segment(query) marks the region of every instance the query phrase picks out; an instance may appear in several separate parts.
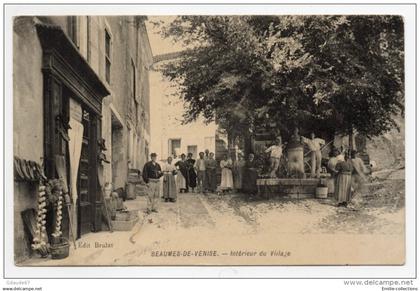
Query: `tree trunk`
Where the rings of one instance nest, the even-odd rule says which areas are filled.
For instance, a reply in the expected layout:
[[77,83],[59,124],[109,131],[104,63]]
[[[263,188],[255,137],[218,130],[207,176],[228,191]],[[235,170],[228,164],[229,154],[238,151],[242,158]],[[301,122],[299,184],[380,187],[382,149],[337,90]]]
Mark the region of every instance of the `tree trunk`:
[[248,131],[244,135],[244,152],[246,157],[253,151],[252,146],[252,138]]
[[353,140],[353,130],[352,127],[349,131],[348,138],[349,136],[349,150],[353,150],[354,149]]

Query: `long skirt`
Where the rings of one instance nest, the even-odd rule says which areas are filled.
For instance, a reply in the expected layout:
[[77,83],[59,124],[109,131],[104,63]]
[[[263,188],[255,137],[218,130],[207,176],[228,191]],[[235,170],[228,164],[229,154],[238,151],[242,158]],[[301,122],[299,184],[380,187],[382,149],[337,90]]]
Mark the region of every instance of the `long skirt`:
[[233,182],[234,180],[234,185],[235,189],[242,189],[243,179],[243,169],[242,167],[240,168],[236,168],[234,171],[234,177]]
[[216,176],[216,169],[207,169],[206,172],[206,177],[205,182],[206,180],[207,187],[206,189],[212,192],[214,192],[215,191],[217,187]]
[[191,188],[195,188],[197,185],[197,179],[196,181],[197,176],[196,173],[194,169],[189,169],[188,172],[188,186]]
[[335,192],[336,176],[337,175],[334,175],[327,179],[327,181],[328,193],[330,194],[334,194]]
[[257,193],[257,186],[256,182],[258,177],[258,174],[256,170],[254,169],[245,169],[244,172],[243,179],[242,188],[245,193],[250,194],[256,195]]
[[186,179],[185,178],[181,172],[178,172],[176,178],[176,182],[178,190],[179,189],[186,189],[187,187],[186,183]]
[[233,183],[232,170],[227,168],[223,168],[222,171],[221,181],[221,185],[220,186],[222,190],[227,189],[232,189],[233,187]]
[[175,178],[173,174],[164,174],[163,179],[163,198],[167,198],[176,199],[177,195],[176,185],[175,180]]
[[337,176],[337,180],[335,186],[335,195],[338,202],[349,202],[351,198],[351,182],[352,178],[351,174],[343,173],[342,173]]

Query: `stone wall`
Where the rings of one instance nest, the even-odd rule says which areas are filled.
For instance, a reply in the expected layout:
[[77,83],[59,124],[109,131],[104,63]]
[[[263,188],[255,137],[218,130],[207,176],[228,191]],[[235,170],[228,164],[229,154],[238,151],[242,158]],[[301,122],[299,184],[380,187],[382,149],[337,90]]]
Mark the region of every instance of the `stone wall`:
[[[116,164],[105,164],[104,181],[115,182],[115,187],[124,187],[127,179],[128,161],[129,127],[137,133],[136,146],[137,151],[133,163],[140,168],[146,160],[146,145],[150,143],[149,80],[148,76],[152,58],[151,52],[144,24],[144,18],[131,17],[77,16],[78,30],[76,45],[82,57],[86,59],[90,65],[112,94],[103,100],[102,113],[102,136],[106,141],[107,149],[106,153],[108,160],[115,160]],[[29,17],[17,17],[14,22],[13,52],[14,126],[14,155],[22,158],[36,161],[41,163],[44,152],[43,143],[43,75],[41,70],[42,62],[42,51],[35,27],[35,23],[40,21],[61,27],[68,36],[68,29],[67,16]],[[15,182],[14,193],[15,262],[18,263],[31,255],[30,246],[24,232],[23,223],[20,212],[28,208],[36,208],[36,185],[19,182]],[[141,100],[142,106],[135,119],[130,122],[127,113],[129,109],[130,87],[130,66],[132,59],[136,67],[137,94]],[[108,84],[105,79],[105,29],[109,32],[112,38],[111,59],[111,80]],[[139,30],[132,24],[138,21]],[[114,138],[114,150],[112,141]]]
[[[14,29],[13,44],[14,48],[13,61],[13,87],[14,95],[13,104],[14,108],[13,121],[14,133],[13,138],[14,150],[13,154],[18,157],[35,161],[40,162],[43,155],[43,80],[41,72],[42,50],[37,36],[32,17],[19,17],[14,19]],[[36,207],[35,185],[24,182],[14,182],[14,226],[15,242],[14,246],[15,256],[15,261],[18,262],[26,258],[30,255],[30,250],[28,246],[28,240],[24,232],[23,222],[21,216],[21,211],[30,208]]]

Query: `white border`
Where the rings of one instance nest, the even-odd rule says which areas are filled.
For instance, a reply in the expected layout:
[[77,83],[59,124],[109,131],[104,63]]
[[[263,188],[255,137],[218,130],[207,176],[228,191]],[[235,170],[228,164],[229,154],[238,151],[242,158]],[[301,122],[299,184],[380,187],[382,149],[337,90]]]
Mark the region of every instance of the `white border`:
[[[107,5],[85,5],[81,6],[65,5],[46,5],[6,6],[5,11],[5,111],[5,177],[6,181],[4,194],[6,201],[5,218],[6,260],[5,277],[29,278],[48,277],[58,278],[79,277],[114,278],[171,277],[234,277],[238,278],[249,277],[268,277],[293,278],[298,277],[311,278],[331,278],[372,278],[387,277],[398,278],[415,277],[414,256],[415,233],[414,229],[415,213],[415,178],[415,161],[414,157],[415,150],[415,7],[406,5],[379,6],[375,5],[233,5],[222,6],[186,4],[188,5],[131,5],[127,6]],[[406,264],[402,266],[351,266],[347,267],[333,266],[299,267],[146,267],[15,267],[13,261],[13,138],[13,108],[12,75],[13,69],[12,46],[13,42],[12,17],[18,15],[126,15],[130,14],[153,15],[200,14],[258,14],[262,15],[285,14],[394,14],[403,15],[405,22],[405,37],[406,57],[405,61],[406,101],[406,217]]]

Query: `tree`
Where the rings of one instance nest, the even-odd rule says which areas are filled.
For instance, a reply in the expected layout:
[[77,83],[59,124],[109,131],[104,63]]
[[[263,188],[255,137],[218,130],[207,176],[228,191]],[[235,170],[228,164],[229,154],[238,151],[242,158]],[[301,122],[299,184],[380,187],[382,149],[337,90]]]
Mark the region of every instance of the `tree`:
[[183,43],[187,48],[181,58],[164,66],[163,74],[180,85],[180,94],[187,105],[184,117],[184,122],[191,122],[201,115],[209,122],[215,120],[232,135],[241,136],[261,127],[287,136],[296,125],[306,130],[322,131],[331,134],[351,134],[356,131],[369,137],[380,135],[394,126],[393,115],[403,111],[403,22],[401,17],[394,16],[180,16],[167,26],[162,27],[163,35]]

